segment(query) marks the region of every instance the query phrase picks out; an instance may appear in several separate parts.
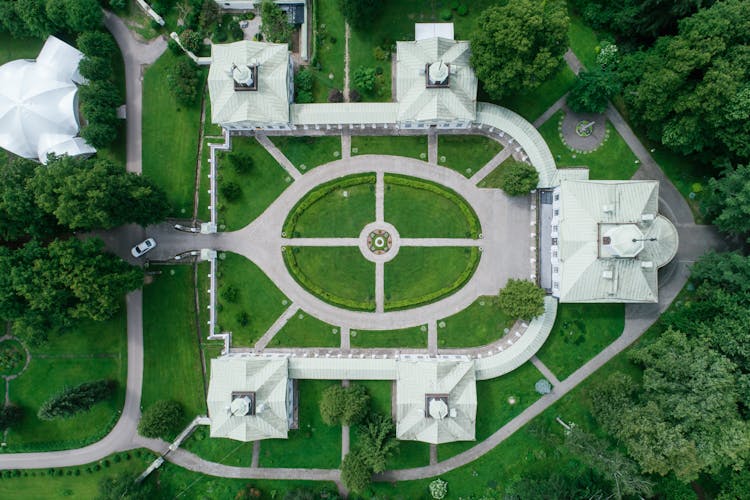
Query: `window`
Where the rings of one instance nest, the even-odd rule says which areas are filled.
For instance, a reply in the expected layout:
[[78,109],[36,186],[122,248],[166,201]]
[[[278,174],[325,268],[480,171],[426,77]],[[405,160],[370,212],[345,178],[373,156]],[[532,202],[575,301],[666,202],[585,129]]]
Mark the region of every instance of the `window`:
[[557,258],[558,257],[558,253],[557,251],[553,251],[552,254],[553,258]]
[[553,273],[559,273],[559,268],[557,267],[553,267]]
[[558,245],[558,238],[552,238],[551,241],[552,241],[552,245]]
[[559,215],[559,209],[555,209],[554,211],[554,215],[557,216]]
[[559,201],[559,194],[555,194],[554,199],[555,201]]

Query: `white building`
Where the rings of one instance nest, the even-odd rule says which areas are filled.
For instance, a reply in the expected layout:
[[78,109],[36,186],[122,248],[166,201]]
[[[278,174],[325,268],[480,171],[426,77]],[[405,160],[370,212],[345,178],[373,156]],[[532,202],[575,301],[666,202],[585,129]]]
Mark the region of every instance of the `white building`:
[[73,155],[92,154],[95,150],[79,137],[78,104],[78,84],[86,82],[77,69],[83,54],[69,45],[54,37],[49,37],[36,60],[15,60],[0,66],[0,146],[14,154],[46,163],[48,154],[62,155],[66,154]]

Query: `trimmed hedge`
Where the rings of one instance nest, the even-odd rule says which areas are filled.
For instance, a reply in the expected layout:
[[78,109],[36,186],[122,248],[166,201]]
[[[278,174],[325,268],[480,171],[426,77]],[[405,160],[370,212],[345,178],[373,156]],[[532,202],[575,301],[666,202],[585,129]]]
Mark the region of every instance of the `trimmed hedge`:
[[376,184],[376,174],[356,174],[327,182],[320,185],[312,190],[296,204],[290,212],[283,226],[283,230],[287,237],[292,237],[298,221],[302,214],[315,203],[325,196],[338,189],[367,184]]
[[441,196],[455,203],[466,218],[469,225],[469,233],[467,237],[474,238],[478,238],[481,231],[481,227],[477,216],[473,209],[459,194],[448,188],[432,182],[411,177],[392,174],[385,174],[384,178],[385,184],[399,185],[427,191]]
[[469,259],[469,263],[459,276],[449,285],[433,292],[414,298],[398,300],[386,304],[385,310],[389,311],[410,308],[423,305],[437,301],[451,294],[460,288],[470,279],[477,267],[480,259],[480,253],[477,247],[471,247]]
[[362,302],[340,297],[311,282],[298,265],[293,247],[284,247],[284,260],[288,270],[297,281],[306,289],[326,302],[338,306],[353,310],[374,311],[375,307],[374,303],[369,302]]

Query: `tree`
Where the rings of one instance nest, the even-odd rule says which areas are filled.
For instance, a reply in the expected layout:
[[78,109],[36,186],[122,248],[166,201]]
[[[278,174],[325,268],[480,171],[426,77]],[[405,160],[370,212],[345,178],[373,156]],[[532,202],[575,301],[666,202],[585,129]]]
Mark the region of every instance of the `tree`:
[[294,78],[295,84],[296,102],[303,103],[308,103],[313,101],[312,89],[313,85],[313,77],[312,73],[309,69],[305,68],[297,73]]
[[734,169],[727,170],[719,179],[713,178],[709,180],[707,194],[702,205],[709,218],[721,231],[731,235],[740,236],[750,242],[750,164],[745,165],[739,165]]
[[517,476],[509,481],[505,489],[505,500],[549,499],[560,500],[571,500],[608,498],[605,492],[608,491],[608,485],[590,469],[583,471],[577,470],[573,471],[565,469],[561,470],[549,470],[536,468],[522,476]]
[[499,184],[501,189],[511,196],[517,196],[528,195],[530,191],[536,189],[539,179],[537,170],[532,166],[527,163],[513,160],[511,160],[503,168],[500,175]]
[[242,194],[242,190],[240,186],[237,182],[231,181],[227,181],[222,183],[221,184],[221,194],[227,202],[234,202],[238,200]]
[[184,417],[184,411],[181,405],[175,401],[165,400],[160,400],[149,406],[143,414],[140,422],[138,426],[138,432],[142,435],[149,438],[170,438],[180,430],[180,426]]
[[198,70],[194,63],[185,56],[182,56],[177,58],[170,68],[166,76],[171,92],[180,103],[189,105],[195,103],[202,91],[202,83],[199,77]]
[[476,28],[471,35],[472,56],[471,60],[477,76],[482,83],[485,90],[492,98],[499,99],[511,92],[535,88],[555,71],[560,65],[567,46],[567,34],[568,20],[564,3],[557,0],[541,2],[533,0],[518,0],[501,5],[490,7],[479,15]]
[[596,71],[581,71],[579,74],[575,84],[568,95],[567,100],[567,104],[574,112],[597,113],[603,112],[607,107],[609,99],[620,91],[620,87],[615,74],[610,71],[594,70]]
[[350,26],[355,29],[360,29],[370,24],[377,12],[378,3],[374,0],[341,0],[341,9],[345,19]]
[[32,161],[17,157],[9,162],[0,169],[0,240],[13,241],[24,239],[30,236],[41,238],[48,237],[59,229],[56,219],[50,214],[41,209],[35,202],[27,184],[33,177],[38,164]]
[[88,144],[95,148],[104,148],[114,141],[117,135],[117,130],[112,124],[104,122],[92,121],[81,129],[80,135]]
[[[221,21],[221,13],[218,4],[213,0],[204,0],[199,17],[199,26],[202,32],[208,32],[210,27]],[[237,24],[234,20],[235,24]]]
[[13,427],[23,419],[24,413],[23,408],[11,404],[0,409],[0,430],[5,430]]
[[4,31],[8,33],[14,38],[20,38],[32,36],[26,24],[19,15],[17,9],[17,2],[9,1],[0,1],[0,31]]
[[498,304],[505,314],[512,318],[517,318],[529,321],[540,315],[544,312],[544,300],[545,294],[544,290],[528,280],[509,279],[505,287],[500,290]]
[[289,23],[287,13],[283,10],[272,0],[263,0],[260,9],[262,23],[260,27],[260,32],[266,41],[274,43],[289,43],[291,39],[292,27]]
[[229,162],[235,172],[239,174],[245,174],[252,170],[254,166],[254,161],[253,157],[249,153],[240,151],[234,151],[228,156]]
[[103,478],[99,484],[99,493],[98,500],[144,500],[153,497],[154,493],[153,483],[146,481],[137,482],[137,476],[132,476],[126,473],[122,473],[117,476],[110,476]]
[[328,425],[350,425],[355,424],[361,421],[367,413],[369,406],[370,397],[365,387],[361,385],[354,384],[346,388],[341,386],[335,385],[329,387],[324,391],[319,405],[322,419]]
[[386,468],[387,459],[398,449],[399,443],[395,436],[395,427],[390,417],[382,414],[375,414],[361,427],[360,448],[364,460],[371,470],[376,473],[382,473]]
[[65,0],[65,4],[67,13],[67,25],[71,31],[76,32],[92,31],[98,29],[102,24],[103,15],[98,0]]
[[60,224],[75,230],[108,229],[128,223],[135,223],[145,226],[164,220],[169,210],[169,206],[164,191],[146,178],[132,173],[128,173],[121,167],[106,159],[84,159],[66,156],[51,159],[45,168],[37,169],[35,175],[29,182],[29,187],[37,205],[48,213],[53,214]]
[[180,41],[185,49],[196,54],[198,54],[203,44],[203,39],[200,33],[189,29],[185,29],[180,35]]
[[24,23],[28,32],[32,35],[38,38],[46,38],[54,31],[54,27],[47,16],[45,0],[18,0],[15,4],[17,13],[19,17]]
[[100,380],[96,381],[83,383],[77,386],[66,388],[60,393],[46,401],[41,405],[37,414],[40,419],[45,420],[63,419],[88,410],[94,405],[110,397],[113,393],[116,386],[115,382],[111,380]]
[[359,67],[358,69],[354,71],[352,79],[355,87],[366,92],[371,92],[375,89],[376,81],[376,74],[374,68]]
[[112,71],[112,66],[109,60],[99,57],[84,57],[79,64],[79,71],[82,76],[89,80],[105,80],[111,77]]
[[83,54],[89,57],[100,57],[106,60],[111,60],[117,50],[116,45],[112,37],[108,32],[94,31],[87,31],[80,34],[77,39],[77,47]]
[[368,465],[363,453],[356,450],[350,452],[345,456],[341,466],[341,478],[345,486],[352,492],[357,494],[361,494],[367,489],[371,482],[371,478],[372,472]]

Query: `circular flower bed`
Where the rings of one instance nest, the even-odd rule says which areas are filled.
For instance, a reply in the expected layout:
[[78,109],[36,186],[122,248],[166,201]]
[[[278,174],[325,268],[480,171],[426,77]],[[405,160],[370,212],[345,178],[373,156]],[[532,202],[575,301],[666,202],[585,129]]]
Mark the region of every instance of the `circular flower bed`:
[[392,236],[386,231],[378,228],[370,233],[367,238],[367,245],[370,251],[378,255],[384,254],[390,250],[392,246]]
[[589,137],[593,132],[594,124],[586,120],[582,120],[577,123],[575,129],[577,135],[581,137]]

